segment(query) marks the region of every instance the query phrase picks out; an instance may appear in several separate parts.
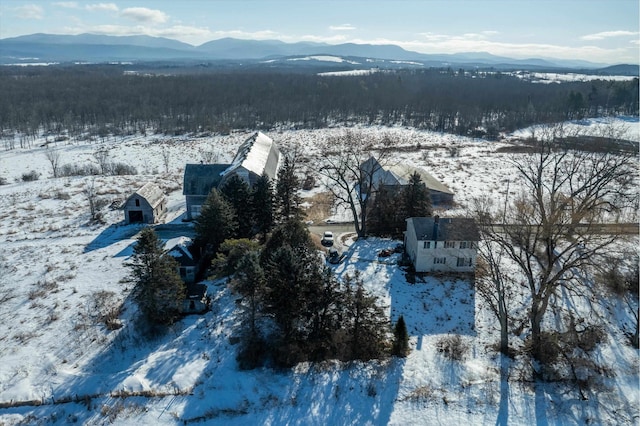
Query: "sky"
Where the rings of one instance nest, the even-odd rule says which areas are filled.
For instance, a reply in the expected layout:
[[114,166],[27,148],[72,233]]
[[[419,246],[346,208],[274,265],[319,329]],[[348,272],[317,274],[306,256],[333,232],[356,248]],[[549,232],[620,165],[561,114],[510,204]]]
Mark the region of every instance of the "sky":
[[408,50],[426,53],[487,52],[497,55],[518,58],[536,57],[584,60],[603,63],[640,63],[639,30],[640,8],[638,0],[361,0],[183,0],[159,1],[131,0],[110,2],[90,1],[52,1],[0,0],[0,39],[35,33],[66,34],[146,35],[171,38],[195,45],[226,37],[290,42],[308,41],[332,44],[347,43],[396,44]]

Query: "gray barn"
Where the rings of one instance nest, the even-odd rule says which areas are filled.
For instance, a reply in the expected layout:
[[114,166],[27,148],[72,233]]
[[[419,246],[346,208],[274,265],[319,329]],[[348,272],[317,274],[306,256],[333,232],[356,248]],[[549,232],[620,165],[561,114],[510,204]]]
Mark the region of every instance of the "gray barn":
[[166,198],[163,192],[158,186],[153,183],[149,182],[129,197],[124,205],[125,224],[138,223],[146,223],[150,224],[158,222],[166,212],[167,205]]

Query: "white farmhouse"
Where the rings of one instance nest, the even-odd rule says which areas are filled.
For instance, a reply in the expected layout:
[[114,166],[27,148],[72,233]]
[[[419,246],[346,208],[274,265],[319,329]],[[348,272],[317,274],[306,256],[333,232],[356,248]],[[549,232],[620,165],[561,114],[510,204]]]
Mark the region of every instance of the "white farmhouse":
[[436,217],[414,217],[406,219],[407,227],[404,238],[405,249],[414,266],[416,272],[473,272],[475,268],[477,255],[477,245],[480,239],[479,231],[473,219],[467,218],[442,218]]

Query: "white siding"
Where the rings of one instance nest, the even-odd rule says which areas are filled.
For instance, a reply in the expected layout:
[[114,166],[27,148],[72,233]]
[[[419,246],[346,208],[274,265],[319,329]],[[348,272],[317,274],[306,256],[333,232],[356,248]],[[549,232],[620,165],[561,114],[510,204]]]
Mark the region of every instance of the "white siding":
[[[416,272],[473,272],[475,268],[477,253],[475,248],[459,248],[461,241],[454,241],[454,248],[444,248],[446,242],[442,241],[427,241],[429,248],[424,248],[424,241],[415,241],[411,243],[407,240],[407,250],[413,262]],[[458,258],[472,259],[470,266],[457,266],[458,262]],[[410,244],[416,247],[413,255],[409,248]],[[441,259],[444,258],[444,263],[436,263],[435,259]]]

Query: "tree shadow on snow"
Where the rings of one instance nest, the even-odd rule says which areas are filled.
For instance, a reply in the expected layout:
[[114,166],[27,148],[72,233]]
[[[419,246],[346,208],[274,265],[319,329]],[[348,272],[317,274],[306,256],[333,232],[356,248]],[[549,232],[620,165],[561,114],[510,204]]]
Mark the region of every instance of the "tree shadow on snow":
[[106,228],[84,248],[84,253],[87,253],[108,247],[122,240],[130,238],[140,231],[142,225],[131,225],[113,224]]
[[[190,380],[182,378],[203,363],[201,347],[189,343],[201,339],[205,318],[201,316],[187,316],[170,327],[152,329],[144,328],[138,320],[132,319],[127,320],[122,328],[112,331],[91,325],[84,330],[78,330],[74,352],[68,354],[65,359],[69,377],[57,387],[51,389],[53,401],[70,400],[80,404],[69,404],[66,411],[75,410],[69,415],[79,424],[86,424],[104,420],[105,407],[118,406],[128,397],[141,396],[139,403],[142,407],[147,404],[145,397],[153,396],[160,397],[190,392],[193,385]],[[108,338],[110,333],[117,333],[108,344],[88,360],[83,352],[83,340],[89,348],[96,340]],[[125,311],[134,311],[130,296],[124,303]]]

